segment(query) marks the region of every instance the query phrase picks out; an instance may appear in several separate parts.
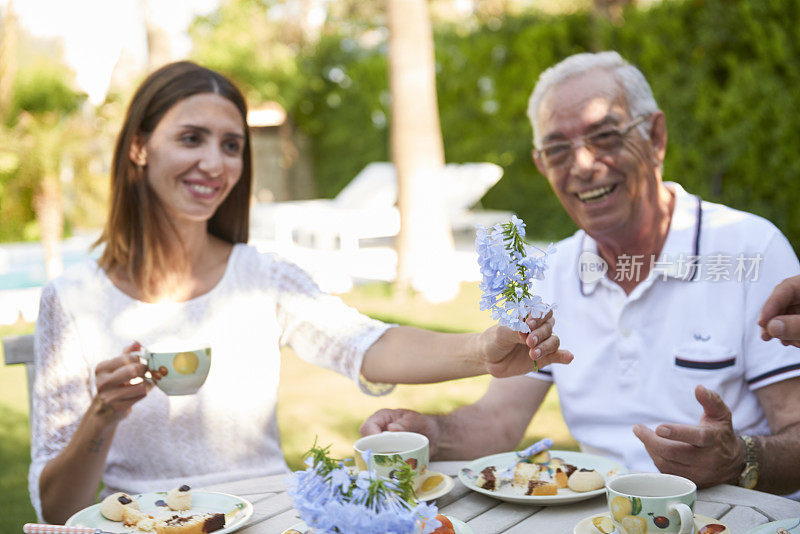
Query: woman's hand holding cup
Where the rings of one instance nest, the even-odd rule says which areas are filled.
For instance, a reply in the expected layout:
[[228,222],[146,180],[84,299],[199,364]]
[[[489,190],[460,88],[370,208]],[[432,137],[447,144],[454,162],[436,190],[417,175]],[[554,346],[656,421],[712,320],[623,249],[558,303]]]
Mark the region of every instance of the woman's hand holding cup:
[[124,349],[122,355],[100,362],[95,369],[95,380],[97,387],[97,394],[93,401],[97,409],[97,413],[105,418],[111,423],[115,423],[127,416],[135,403],[145,397],[152,387],[150,383],[144,379],[147,368],[141,361],[138,353],[141,349],[140,343],[135,342]]

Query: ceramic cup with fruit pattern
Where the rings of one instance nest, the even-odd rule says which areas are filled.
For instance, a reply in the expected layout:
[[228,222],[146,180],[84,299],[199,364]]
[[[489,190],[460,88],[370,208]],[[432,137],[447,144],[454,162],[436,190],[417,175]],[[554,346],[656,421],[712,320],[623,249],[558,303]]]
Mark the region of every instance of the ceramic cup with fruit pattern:
[[606,483],[606,489],[609,511],[615,523],[621,526],[627,534],[694,534],[694,520],[693,513],[696,497],[697,486],[688,479],[674,475],[659,473],[633,473],[616,476]]
[[[415,489],[419,489],[429,462],[429,442],[427,437],[421,434],[410,432],[385,432],[364,437],[354,443],[354,456],[356,465],[359,470],[372,470],[380,476],[391,478],[394,471],[404,463],[410,465],[414,473]],[[369,465],[365,462],[366,454],[368,450],[372,453],[369,457]]]
[[171,396],[188,395],[196,393],[205,381],[210,370],[211,358],[211,348],[206,346],[198,348],[182,348],[154,345],[135,352],[148,369],[147,378],[165,393]]

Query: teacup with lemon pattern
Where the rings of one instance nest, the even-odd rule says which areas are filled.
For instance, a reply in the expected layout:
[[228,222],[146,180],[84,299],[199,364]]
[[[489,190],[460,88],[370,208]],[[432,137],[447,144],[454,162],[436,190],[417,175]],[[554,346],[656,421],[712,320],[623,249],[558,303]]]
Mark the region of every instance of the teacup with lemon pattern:
[[165,350],[154,346],[154,348],[143,348],[137,352],[143,362],[147,367],[147,378],[169,396],[188,395],[196,393],[206,380],[211,365],[211,347],[204,347],[187,350]]
[[675,475],[659,473],[631,473],[614,476],[606,485],[607,498],[610,518],[606,516],[595,518],[594,525],[600,532],[615,532],[618,524],[626,534],[694,534],[693,510],[696,498],[696,485],[689,480]]

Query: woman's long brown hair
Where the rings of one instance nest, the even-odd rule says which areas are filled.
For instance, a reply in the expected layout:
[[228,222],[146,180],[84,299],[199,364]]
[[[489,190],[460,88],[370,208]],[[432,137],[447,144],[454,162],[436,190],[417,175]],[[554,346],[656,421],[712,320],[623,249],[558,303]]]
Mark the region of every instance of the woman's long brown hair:
[[231,243],[245,243],[248,239],[249,206],[252,183],[251,148],[249,130],[246,122],[247,110],[245,98],[232,82],[218,73],[187,61],[182,61],[165,65],[147,77],[133,96],[117,140],[113,158],[110,213],[103,232],[94,246],[105,245],[98,263],[108,273],[123,270],[145,298],[151,297],[158,289],[159,275],[164,273],[168,264],[168,246],[164,224],[168,224],[163,207],[147,182],[146,169],[135,164],[130,157],[131,146],[137,135],[146,140],[169,109],[183,99],[200,93],[215,93],[231,101],[241,114],[245,134],[242,171],[240,179],[206,225],[210,234]]

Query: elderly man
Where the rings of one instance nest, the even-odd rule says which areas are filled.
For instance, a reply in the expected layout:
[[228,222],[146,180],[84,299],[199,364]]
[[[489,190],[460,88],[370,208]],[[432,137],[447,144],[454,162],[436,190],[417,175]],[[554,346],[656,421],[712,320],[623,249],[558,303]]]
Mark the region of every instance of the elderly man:
[[557,385],[564,418],[584,451],[616,458],[632,470],[668,472],[688,477],[703,487],[726,482],[785,494],[800,487],[800,351],[762,340],[757,320],[762,305],[779,280],[798,273],[798,260],[784,236],[767,220],[692,196],[678,184],[661,181],[667,140],[665,120],[643,75],[614,52],[574,55],[541,74],[527,110],[534,129],[533,159],[580,230],[558,244],[546,280],[534,289],[548,302],[555,302],[562,344],[576,355],[572,364],[520,377],[494,380],[481,400],[445,415],[425,415],[407,410],[380,410],[363,423],[362,433],[406,429],[428,434],[435,459],[466,459],[515,448],[552,383]]

